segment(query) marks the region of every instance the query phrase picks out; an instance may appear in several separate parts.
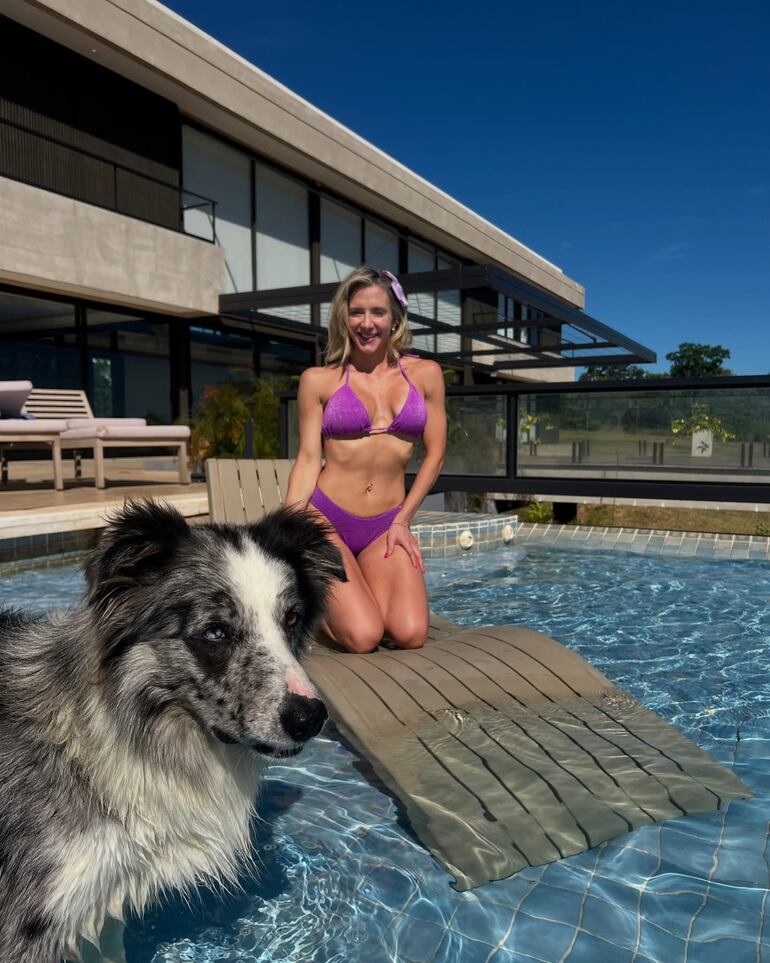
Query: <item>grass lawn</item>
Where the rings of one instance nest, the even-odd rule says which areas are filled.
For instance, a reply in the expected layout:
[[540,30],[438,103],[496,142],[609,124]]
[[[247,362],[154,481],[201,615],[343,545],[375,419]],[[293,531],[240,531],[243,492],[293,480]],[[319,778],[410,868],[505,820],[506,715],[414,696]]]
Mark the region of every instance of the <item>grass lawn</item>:
[[[760,535],[770,535],[770,513],[738,510],[694,509],[600,505],[579,505],[577,523],[583,525],[703,532]],[[521,517],[526,517],[526,510]]]

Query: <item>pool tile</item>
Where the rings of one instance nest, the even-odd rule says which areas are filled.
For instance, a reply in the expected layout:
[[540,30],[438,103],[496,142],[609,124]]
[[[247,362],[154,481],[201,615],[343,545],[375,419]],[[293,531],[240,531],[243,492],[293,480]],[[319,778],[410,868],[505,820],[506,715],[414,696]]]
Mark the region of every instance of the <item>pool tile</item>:
[[758,958],[765,959],[764,955],[760,957],[758,944],[751,941],[728,939],[718,939],[708,942],[701,942],[691,941],[689,945],[688,959],[696,963],[755,963]]
[[381,866],[371,871],[360,887],[361,894],[373,902],[382,904],[390,909],[403,909],[412,897],[415,889],[415,881],[410,875],[403,871],[389,866]]
[[595,936],[605,939],[619,946],[633,947],[636,939],[636,914],[606,901],[595,897],[589,894],[585,899],[581,924],[581,928]]
[[645,891],[641,894],[640,909],[642,916],[682,939],[687,939],[691,920],[703,904],[706,886],[702,880],[682,881],[682,887],[679,891],[662,893]]
[[583,897],[581,893],[556,887],[543,882],[536,886],[522,902],[519,910],[530,916],[548,920],[553,920],[576,927],[579,921]]
[[579,929],[574,943],[565,957],[565,963],[632,963],[634,951],[605,940],[601,940]]
[[444,929],[448,927],[456,911],[456,907],[439,906],[436,901],[416,892],[402,912],[413,919],[422,921],[437,925]]
[[433,959],[432,963],[486,963],[490,956],[496,949],[490,944],[460,936],[450,930],[445,933]]
[[445,932],[444,928],[421,920],[415,920],[402,915],[397,918],[393,926],[385,933],[382,941],[384,946],[393,952],[394,958],[405,963],[431,963],[444,937]]
[[505,937],[509,930],[512,918],[512,912],[509,908],[501,906],[493,907],[476,900],[461,903],[454,914],[451,924],[451,929],[458,934],[495,945],[499,944]]
[[566,953],[574,938],[576,931],[574,927],[558,923],[536,919],[520,913],[516,918],[512,929],[505,943],[505,948],[514,953],[528,956],[536,960],[549,961],[558,961]]
[[[686,939],[678,937],[647,919],[642,918],[640,923],[639,951],[645,957],[658,963],[684,963],[687,947]],[[690,963],[697,963],[697,959],[691,958]],[[730,961],[730,963],[738,963],[738,961]],[[635,963],[639,958],[633,959]]]

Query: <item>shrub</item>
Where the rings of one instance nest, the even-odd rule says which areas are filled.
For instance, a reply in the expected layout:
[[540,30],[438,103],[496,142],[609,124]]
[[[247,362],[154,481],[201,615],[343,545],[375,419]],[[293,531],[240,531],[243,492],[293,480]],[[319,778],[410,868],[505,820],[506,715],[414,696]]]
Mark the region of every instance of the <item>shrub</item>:
[[225,382],[207,388],[190,423],[191,427],[191,456],[194,464],[201,467],[207,458],[236,458],[244,456],[247,422],[252,422],[253,458],[276,458],[279,453],[279,413],[280,403],[276,392],[289,387],[289,381],[268,381],[257,379],[252,382],[235,383]]
[[523,516],[524,521],[532,523],[548,523],[553,521],[553,507],[551,502],[531,502],[527,507]]

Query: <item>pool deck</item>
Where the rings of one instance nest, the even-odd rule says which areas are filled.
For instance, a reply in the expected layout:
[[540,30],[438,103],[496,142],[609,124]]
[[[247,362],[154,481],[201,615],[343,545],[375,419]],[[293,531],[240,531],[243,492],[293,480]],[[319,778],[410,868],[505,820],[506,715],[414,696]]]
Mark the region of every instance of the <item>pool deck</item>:
[[[0,573],[80,558],[95,544],[110,515],[129,499],[153,498],[169,502],[193,523],[208,521],[207,489],[203,480],[181,486],[169,460],[121,458],[107,464],[108,488],[100,490],[93,487],[90,460],[83,459],[83,479],[75,480],[71,462],[65,463],[65,490],[56,492],[52,486],[50,462],[12,463],[10,483],[0,486]],[[770,539],[762,536],[681,532],[518,522],[517,516],[430,511],[423,511],[417,514],[413,528],[425,559],[455,557],[508,544],[550,544],[584,548],[717,558],[770,560]]]

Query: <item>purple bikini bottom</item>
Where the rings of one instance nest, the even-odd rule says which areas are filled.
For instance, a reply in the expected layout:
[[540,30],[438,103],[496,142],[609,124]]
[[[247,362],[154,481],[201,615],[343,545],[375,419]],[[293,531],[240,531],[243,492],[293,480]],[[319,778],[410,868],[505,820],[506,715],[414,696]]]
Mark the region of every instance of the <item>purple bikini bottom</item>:
[[403,505],[398,505],[383,513],[368,517],[357,516],[348,512],[339,506],[316,486],[309,502],[324,515],[355,556],[359,555],[367,546],[389,528],[393,520]]

